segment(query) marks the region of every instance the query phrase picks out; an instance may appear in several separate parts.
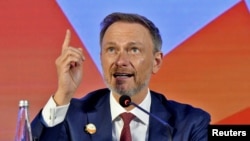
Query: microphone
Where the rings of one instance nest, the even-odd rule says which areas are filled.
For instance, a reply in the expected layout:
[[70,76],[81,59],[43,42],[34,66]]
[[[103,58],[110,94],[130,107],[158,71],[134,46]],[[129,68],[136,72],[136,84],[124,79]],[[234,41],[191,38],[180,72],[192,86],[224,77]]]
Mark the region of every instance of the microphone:
[[155,119],[168,128],[168,140],[171,141],[172,141],[172,136],[169,128],[169,124],[155,115],[151,113],[150,113],[138,105],[133,102],[132,102],[130,97],[126,95],[122,95],[119,99],[119,102],[122,107],[127,107],[131,105],[132,105],[138,108],[142,111]]

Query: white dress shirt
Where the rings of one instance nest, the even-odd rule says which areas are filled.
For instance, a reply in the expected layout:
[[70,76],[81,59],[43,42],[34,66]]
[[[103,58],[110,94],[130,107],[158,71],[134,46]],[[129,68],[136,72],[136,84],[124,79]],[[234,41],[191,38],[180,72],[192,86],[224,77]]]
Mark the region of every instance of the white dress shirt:
[[[147,141],[148,139],[148,133],[149,119],[149,115],[148,115],[139,109],[138,108],[134,108],[130,111],[129,112],[131,113],[135,116],[136,116],[130,123],[131,134],[132,138],[133,141]],[[112,122],[112,131],[113,141],[119,141],[122,128],[123,128],[123,121],[119,115],[124,112],[127,112],[115,99],[111,92],[110,99],[110,103]],[[139,105],[141,107],[147,111],[149,112],[150,110],[151,101],[151,97],[148,89],[148,92],[145,98]]]
[[[131,132],[132,140],[135,141],[148,141],[148,137],[149,115],[148,115],[139,109],[138,108],[134,108],[129,112],[135,115],[135,117],[130,123]],[[55,126],[60,123],[64,121],[69,105],[69,104],[62,106],[56,106],[56,104],[52,97],[50,97],[50,98],[45,106],[42,111],[43,122],[47,127],[51,127]],[[124,112],[128,112],[116,101],[111,92],[110,97],[110,105],[112,121],[112,140],[115,141],[119,141],[122,128],[123,128],[123,122],[119,115]],[[150,112],[151,98],[149,91],[149,89],[145,99],[138,105],[147,111]]]

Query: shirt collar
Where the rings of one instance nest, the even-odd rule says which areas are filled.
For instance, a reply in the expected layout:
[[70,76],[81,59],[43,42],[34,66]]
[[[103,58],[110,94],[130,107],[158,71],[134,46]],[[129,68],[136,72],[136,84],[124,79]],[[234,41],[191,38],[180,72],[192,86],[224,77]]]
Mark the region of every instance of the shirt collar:
[[[115,99],[112,93],[112,91],[111,90],[110,99],[110,105],[112,121],[114,121],[121,113],[126,112],[127,112]],[[149,121],[149,115],[145,113],[139,109],[138,108],[134,108],[130,111],[129,112],[134,114],[140,121],[147,125],[148,125]],[[147,111],[150,112],[151,98],[151,97],[150,93],[149,88],[146,96],[144,100],[139,104],[138,105]]]

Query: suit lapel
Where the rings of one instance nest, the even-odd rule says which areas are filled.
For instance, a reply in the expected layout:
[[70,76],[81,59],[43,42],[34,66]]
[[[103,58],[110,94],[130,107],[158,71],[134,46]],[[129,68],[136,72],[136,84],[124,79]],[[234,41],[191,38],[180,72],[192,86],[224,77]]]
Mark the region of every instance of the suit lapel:
[[[109,94],[101,93],[101,95],[105,95],[98,101],[94,109],[87,113],[88,121],[88,123],[91,123],[95,125],[97,130],[96,133],[90,135],[92,141],[112,141],[112,125],[111,116]],[[173,132],[173,128],[171,125],[170,121],[171,117],[171,113],[167,110],[167,108],[164,103],[166,102],[165,97],[161,96],[155,95],[155,93],[151,91],[151,99],[152,97],[151,106],[151,113],[170,124],[169,126],[165,126],[158,121],[152,117],[150,117],[149,122],[149,132],[148,141],[169,141],[169,137],[171,136]]]
[[92,134],[91,137],[92,141],[111,141],[112,139],[112,125],[110,108],[109,95],[111,94],[102,94],[105,95],[102,99],[98,101],[97,105],[96,105],[94,110],[90,112],[87,113],[88,118],[88,122],[94,124],[96,127],[96,133]]
[[[149,141],[169,141],[169,138],[173,138],[171,136],[173,132],[173,127],[170,125],[166,126],[161,123],[152,117],[150,117],[149,124]],[[154,92],[151,92],[151,99],[152,97],[151,106],[151,110],[150,112],[161,119],[169,124],[170,118],[171,118],[171,114],[167,109],[162,102],[162,97],[159,96],[159,97],[154,94]],[[164,101],[165,103],[165,100]]]

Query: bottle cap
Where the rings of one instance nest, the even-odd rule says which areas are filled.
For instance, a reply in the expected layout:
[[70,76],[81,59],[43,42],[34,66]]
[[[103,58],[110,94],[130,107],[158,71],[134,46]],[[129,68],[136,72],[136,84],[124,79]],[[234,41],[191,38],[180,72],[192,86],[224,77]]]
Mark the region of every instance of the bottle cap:
[[28,100],[20,100],[19,103],[19,107],[28,106],[29,104],[28,105]]

